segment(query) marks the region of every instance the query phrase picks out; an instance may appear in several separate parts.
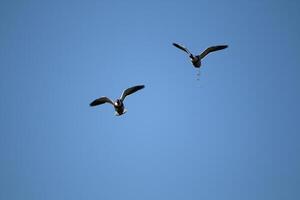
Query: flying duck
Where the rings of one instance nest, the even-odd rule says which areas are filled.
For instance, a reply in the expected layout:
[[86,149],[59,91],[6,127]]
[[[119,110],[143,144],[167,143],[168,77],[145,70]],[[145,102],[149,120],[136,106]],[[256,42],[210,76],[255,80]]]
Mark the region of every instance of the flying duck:
[[228,45],[223,45],[213,46],[209,47],[199,55],[193,56],[195,55],[191,54],[189,50],[185,47],[176,43],[173,43],[174,46],[182,50],[188,54],[194,67],[196,68],[200,68],[201,64],[201,60],[207,55],[212,52],[224,49],[228,47]]
[[139,90],[144,88],[144,85],[138,85],[129,88],[123,91],[123,92],[120,98],[113,101],[107,97],[104,96],[99,98],[95,100],[90,103],[90,106],[95,106],[106,103],[109,103],[113,105],[115,110],[115,115],[118,116],[119,116],[127,112],[127,111],[124,107],[123,101],[125,100],[125,97]]

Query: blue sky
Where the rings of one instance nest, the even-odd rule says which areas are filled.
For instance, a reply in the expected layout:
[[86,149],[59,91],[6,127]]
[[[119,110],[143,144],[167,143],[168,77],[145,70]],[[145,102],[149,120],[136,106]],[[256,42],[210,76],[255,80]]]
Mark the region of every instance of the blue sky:
[[[103,199],[110,200],[160,199],[253,200],[299,199],[300,166],[299,125],[299,93],[300,89],[299,72],[299,35],[300,3],[296,1],[271,0],[237,1],[162,1],[158,0],[148,1],[7,1],[0,1],[0,123],[0,199],[23,200]],[[114,99],[120,96],[122,90],[137,84],[145,84],[146,88],[125,99],[125,105],[129,112],[120,117],[115,117],[113,109],[109,104],[90,109],[89,103],[94,99],[104,95]],[[229,44],[229,49],[209,55],[203,62],[200,79],[196,81],[196,72],[183,52],[173,47],[172,42],[184,44],[193,52],[198,53],[210,45]]]

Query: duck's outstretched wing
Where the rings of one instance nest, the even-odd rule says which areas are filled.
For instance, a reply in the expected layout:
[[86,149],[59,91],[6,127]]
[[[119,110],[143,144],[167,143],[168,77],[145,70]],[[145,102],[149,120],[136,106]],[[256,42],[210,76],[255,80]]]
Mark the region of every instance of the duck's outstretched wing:
[[208,48],[199,55],[200,59],[202,59],[208,54],[212,52],[224,49],[228,47],[228,45],[219,45],[217,46],[212,46]]
[[90,106],[95,106],[106,103],[110,103],[110,104],[114,105],[113,101],[107,97],[101,97],[97,99],[90,103]]
[[136,85],[138,86],[134,86],[127,89],[123,91],[123,92],[120,98],[123,102],[125,98],[125,97],[139,90],[144,88],[146,86],[142,85]]
[[173,43],[174,46],[182,50],[187,53],[187,54],[192,55],[189,50],[185,47],[176,43]]

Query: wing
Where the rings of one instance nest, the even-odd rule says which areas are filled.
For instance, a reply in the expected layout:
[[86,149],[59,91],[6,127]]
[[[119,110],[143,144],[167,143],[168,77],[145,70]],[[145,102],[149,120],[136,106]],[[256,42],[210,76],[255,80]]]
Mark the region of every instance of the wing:
[[200,59],[204,58],[206,55],[212,52],[224,49],[228,47],[227,45],[221,45],[217,46],[213,46],[208,48],[198,56],[200,56]]
[[182,50],[188,54],[191,55],[191,54],[187,48],[183,46],[176,43],[173,43],[174,46]]
[[146,86],[142,85],[136,85],[138,86],[134,86],[123,91],[123,92],[120,98],[123,102],[125,98],[125,97],[139,90],[144,88]]
[[90,106],[95,106],[106,103],[110,103],[110,104],[114,105],[112,101],[113,100],[111,100],[107,97],[101,97],[97,99],[90,103]]

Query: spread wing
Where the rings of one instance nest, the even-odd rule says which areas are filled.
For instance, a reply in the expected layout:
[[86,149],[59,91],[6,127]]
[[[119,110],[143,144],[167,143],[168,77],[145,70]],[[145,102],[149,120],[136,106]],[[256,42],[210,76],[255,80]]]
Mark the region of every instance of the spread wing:
[[136,85],[138,86],[134,86],[123,91],[123,92],[120,98],[123,102],[125,98],[125,97],[139,90],[144,88],[146,86],[142,85]]
[[111,100],[107,97],[101,97],[97,99],[90,103],[90,106],[95,106],[106,103],[109,103],[113,105],[113,101]]
[[203,58],[206,56],[206,55],[212,52],[224,49],[228,47],[228,45],[220,45],[216,46],[212,46],[208,48],[199,55],[201,60]]
[[173,43],[174,46],[182,50],[188,54],[191,55],[191,54],[187,48],[183,46],[176,43]]

